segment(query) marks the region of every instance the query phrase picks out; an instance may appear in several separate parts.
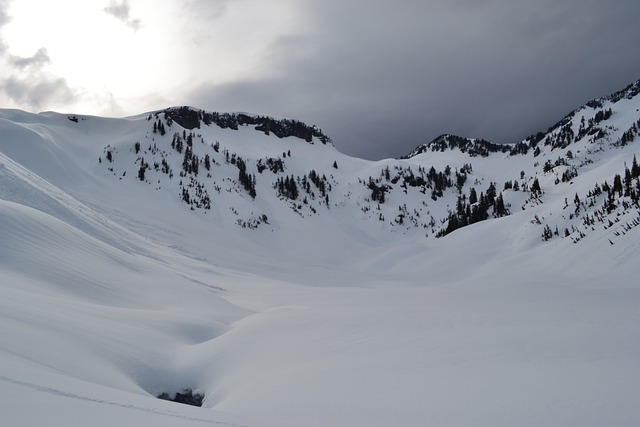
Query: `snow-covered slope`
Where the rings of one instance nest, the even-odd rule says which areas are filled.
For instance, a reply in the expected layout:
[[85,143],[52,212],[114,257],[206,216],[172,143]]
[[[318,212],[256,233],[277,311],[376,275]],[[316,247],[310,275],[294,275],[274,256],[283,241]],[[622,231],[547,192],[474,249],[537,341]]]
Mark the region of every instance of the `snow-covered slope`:
[[[511,146],[446,135],[418,148],[404,158],[371,162],[342,155],[320,129],[290,120],[238,114],[209,113],[185,106],[123,119],[0,110],[0,413],[9,425],[201,425],[427,425],[440,426],[637,425],[640,376],[640,289],[635,279],[640,251],[639,167],[640,81],[615,94],[589,102],[546,131]],[[202,409],[155,398],[162,393],[173,395],[185,388],[205,395]]]

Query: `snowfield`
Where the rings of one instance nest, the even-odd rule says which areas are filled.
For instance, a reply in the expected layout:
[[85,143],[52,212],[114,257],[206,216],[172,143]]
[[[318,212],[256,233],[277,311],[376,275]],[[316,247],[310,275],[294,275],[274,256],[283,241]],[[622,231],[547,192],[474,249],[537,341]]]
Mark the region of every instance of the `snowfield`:
[[[612,145],[639,119],[640,97],[632,94],[620,100],[602,99],[602,106],[579,109],[565,125],[579,135],[580,117],[594,118],[597,110],[614,109],[602,123],[608,135],[594,142],[595,131],[561,149],[543,145],[541,154],[472,156],[457,149],[421,152],[407,159],[372,162],[350,158],[314,137],[310,143],[292,136],[281,138],[242,126],[237,130],[206,125],[194,130],[193,153],[199,156],[200,174],[181,173],[188,156],[170,147],[174,133],[185,136],[191,131],[174,122],[165,136],[151,131],[157,120],[170,127],[163,114],[118,119],[0,110],[0,420],[7,426],[273,426],[637,426],[640,421],[640,288],[637,281],[640,250],[640,227],[633,225],[640,212],[628,196],[619,196],[612,212],[593,224],[582,215],[594,215],[605,194],[589,207],[587,194],[596,183],[611,182],[640,152],[637,140],[621,146]],[[418,187],[388,181],[385,202],[373,200],[368,178],[379,179],[386,166],[393,172],[451,166],[456,174],[468,162],[474,167],[460,191],[448,187],[436,201]],[[510,206],[510,215],[473,223],[436,240],[435,233],[456,208],[456,198],[474,186],[482,193],[494,181]],[[293,201],[276,194],[278,177],[307,175],[311,169],[326,177],[329,204],[316,186]],[[205,395],[202,408],[156,399],[162,393],[176,394],[187,388]],[[237,164],[225,161],[225,150],[245,160],[256,189],[255,199],[240,184]],[[502,190],[503,181],[521,178],[524,185],[538,179],[544,193],[537,199],[528,191]],[[193,204],[199,184],[212,197],[210,210],[185,203],[183,189]],[[283,159],[284,172],[256,169],[259,159]],[[568,162],[543,173],[544,162],[568,154]],[[573,165],[579,173],[568,183],[555,179]],[[545,224],[560,231],[546,242],[542,237]],[[209,178],[203,169],[205,153],[214,161]],[[140,180],[141,156],[150,164]],[[165,159],[174,176],[159,171]],[[576,193],[585,205],[572,205]]]

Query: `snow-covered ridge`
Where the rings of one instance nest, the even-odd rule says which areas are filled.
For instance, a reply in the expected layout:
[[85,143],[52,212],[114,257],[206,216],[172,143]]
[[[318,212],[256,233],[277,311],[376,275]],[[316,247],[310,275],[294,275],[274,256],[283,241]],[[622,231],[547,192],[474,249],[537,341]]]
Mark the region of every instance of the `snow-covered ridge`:
[[[234,212],[236,225],[252,229],[264,227],[277,231],[270,219],[286,222],[304,220],[305,226],[318,226],[320,216],[358,219],[357,227],[367,234],[383,232],[442,237],[461,227],[489,219],[497,219],[550,201],[546,195],[549,184],[561,189],[574,184],[581,171],[617,152],[636,139],[639,121],[637,83],[611,96],[592,101],[568,115],[545,133],[538,133],[517,144],[494,144],[485,140],[443,135],[402,159],[377,162],[354,161],[332,149],[324,150],[324,134],[312,134],[316,129],[291,120],[278,120],[247,115],[210,113],[186,107],[174,108],[150,114],[144,138],[153,142],[141,143],[141,136],[124,146],[107,145],[98,161],[120,180],[138,180],[154,184],[156,190],[169,189],[192,210],[216,211],[221,221],[229,221],[229,216],[220,212],[220,208]],[[580,240],[585,232],[578,231],[578,219],[571,216],[567,221],[551,224],[555,235]],[[622,167],[603,181],[588,183],[588,189],[612,188],[615,175],[626,175]],[[273,144],[269,138],[257,138],[246,133],[232,133],[253,127],[269,137],[272,132],[282,143]],[[282,145],[290,136],[323,143],[316,146]],[[545,227],[540,234],[548,241],[549,232]],[[574,192],[560,199],[576,199]],[[579,198],[591,197],[590,190]],[[630,165],[634,159],[631,155],[626,161]],[[553,175],[553,181],[544,178]]]
[[[429,151],[440,151],[456,149],[471,156],[481,156],[485,157],[493,153],[508,153],[512,155],[525,154],[531,149],[535,149],[540,142],[544,140],[544,145],[551,145],[555,148],[573,142],[578,142],[587,135],[591,136],[597,134],[602,138],[606,132],[604,127],[597,126],[602,122],[609,119],[613,111],[610,106],[607,110],[604,105],[613,105],[622,100],[633,101],[640,93],[640,79],[622,90],[607,96],[591,100],[581,107],[571,112],[555,124],[548,128],[546,132],[539,132],[517,143],[497,144],[481,139],[468,138],[447,134],[441,135],[429,143],[420,145],[402,158],[407,159]],[[589,124],[587,128],[582,121],[578,135],[573,134],[569,135],[563,134],[576,116],[581,113],[583,117],[592,115],[593,110],[596,114],[589,118]]]
[[[5,111],[3,149],[26,168],[71,190],[76,182],[111,176],[104,191],[112,194],[124,190],[136,199],[163,194],[192,212],[200,212],[223,227],[260,228],[278,233],[285,225],[305,228],[322,227],[327,218],[361,235],[390,237],[408,235],[432,238],[444,236],[464,226],[525,211],[537,214],[535,207],[545,203],[567,209],[569,200],[590,198],[592,193],[614,188],[615,175],[635,177],[632,165],[640,123],[638,82],[615,94],[595,100],[567,115],[545,133],[540,132],[516,144],[494,144],[484,140],[443,135],[402,159],[370,162],[340,154],[318,128],[293,120],[272,118],[241,113],[216,113],[181,106],[120,120],[55,114],[31,115],[14,111]],[[580,223],[596,205],[614,215],[613,205],[629,213],[635,197],[632,182],[627,182],[625,195],[617,192],[619,198],[631,197],[625,204],[608,195],[608,203],[592,199],[589,209],[580,209],[573,215],[559,215],[564,221],[534,220],[542,226],[539,235],[548,240],[548,225],[558,237],[583,238],[587,230],[580,230]],[[619,166],[594,181],[592,169],[626,153]],[[12,134],[24,141],[26,150],[9,141]],[[78,161],[71,167],[60,167],[73,159]]]
[[210,125],[214,124],[223,129],[229,128],[237,131],[239,126],[254,126],[255,130],[260,131],[268,135],[272,133],[279,138],[291,137],[291,136],[299,138],[311,143],[315,137],[323,144],[331,143],[331,139],[326,135],[315,125],[311,126],[299,121],[284,118],[278,119],[266,116],[251,115],[246,113],[229,113],[207,112],[203,110],[198,110],[192,107],[183,106],[169,108],[162,111],[166,119],[170,121],[174,121],[184,128],[190,130],[198,128],[202,125]]

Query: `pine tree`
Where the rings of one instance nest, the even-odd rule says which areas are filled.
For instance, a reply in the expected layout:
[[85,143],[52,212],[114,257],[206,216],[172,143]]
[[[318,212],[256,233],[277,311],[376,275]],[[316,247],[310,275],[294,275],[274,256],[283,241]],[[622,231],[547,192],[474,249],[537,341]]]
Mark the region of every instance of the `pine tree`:
[[505,207],[503,199],[502,193],[500,193],[495,200],[494,211],[495,216],[500,217],[507,215],[508,215],[508,212]]
[[145,165],[144,158],[141,158],[141,162],[140,167],[138,173],[138,178],[141,180],[139,181],[144,181],[145,179],[145,169],[146,171]]
[[637,162],[635,154],[634,156],[631,170],[631,174],[633,178],[637,178],[640,177],[640,167]]
[[471,187],[471,190],[469,190],[469,204],[471,205],[475,205],[478,201],[478,194],[476,194],[476,190],[475,187]]
[[621,198],[623,191],[623,189],[621,177],[619,174],[616,174],[614,178],[613,187],[613,193],[618,192],[618,193]]
[[191,164],[191,151],[188,146],[185,150],[183,161],[182,165],[184,172],[189,173],[191,172],[190,168]]
[[531,186],[531,192],[535,195],[539,195],[541,192],[541,188],[539,182],[537,178],[535,178]]
[[249,193],[253,200],[256,196],[256,177],[254,173],[251,177],[250,182],[250,186]]
[[627,168],[625,168],[624,187],[624,196],[626,197],[630,196],[631,191],[632,187],[632,180],[631,171]]

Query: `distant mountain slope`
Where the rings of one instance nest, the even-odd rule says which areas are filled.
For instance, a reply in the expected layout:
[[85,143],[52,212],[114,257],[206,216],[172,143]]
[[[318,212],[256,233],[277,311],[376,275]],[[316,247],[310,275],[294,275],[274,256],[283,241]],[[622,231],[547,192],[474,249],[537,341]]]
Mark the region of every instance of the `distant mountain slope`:
[[[403,159],[377,162],[353,161],[325,144],[330,141],[321,131],[298,122],[231,114],[207,113],[186,107],[174,108],[147,115],[147,129],[141,129],[126,142],[106,145],[97,162],[120,180],[145,182],[156,190],[170,191],[191,210],[211,211],[225,223],[232,222],[241,227],[255,228],[269,224],[271,220],[289,222],[296,216],[312,224],[321,216],[355,220],[342,225],[358,228],[369,234],[383,232],[419,234],[429,237],[441,237],[461,227],[489,219],[498,218],[547,203],[554,207],[557,220],[549,221],[535,211],[531,219],[541,225],[540,236],[546,240],[556,236],[578,241],[595,229],[593,221],[610,226],[608,217],[612,215],[625,226],[634,226],[637,201],[637,168],[633,166],[635,141],[640,123],[638,82],[621,92],[593,101],[569,114],[545,133],[538,133],[516,144],[498,145],[487,141],[444,135],[418,148]],[[280,143],[271,138],[258,138],[238,131],[239,125],[292,141]],[[625,157],[617,166],[602,166],[600,179],[594,180],[592,170],[617,157]],[[608,234],[612,242],[623,232],[617,228]],[[622,193],[616,175],[627,178]],[[567,212],[570,200],[580,205]],[[299,138],[310,145],[294,143]]]
[[597,231],[613,244],[637,223],[638,189],[637,136],[640,131],[640,82],[636,82],[622,91],[593,101],[574,111],[548,129],[518,143],[501,145],[482,140],[445,135],[415,149],[403,159],[372,162],[351,158],[336,151],[328,137],[317,128],[294,120],[200,111],[189,107],[176,107],[123,120],[49,114],[35,116],[15,111],[3,111],[0,129],[2,151],[32,171],[73,192],[83,183],[112,176],[102,191],[114,197],[122,191],[137,199],[167,197],[225,227],[278,230],[284,227],[323,228],[327,216],[341,228],[378,240],[391,233],[441,237],[468,225],[517,213],[540,226],[539,237],[546,240],[556,237],[578,241]]

